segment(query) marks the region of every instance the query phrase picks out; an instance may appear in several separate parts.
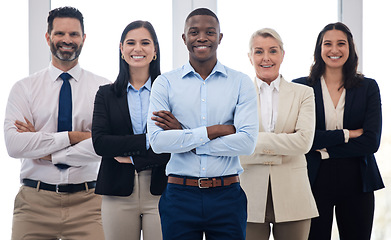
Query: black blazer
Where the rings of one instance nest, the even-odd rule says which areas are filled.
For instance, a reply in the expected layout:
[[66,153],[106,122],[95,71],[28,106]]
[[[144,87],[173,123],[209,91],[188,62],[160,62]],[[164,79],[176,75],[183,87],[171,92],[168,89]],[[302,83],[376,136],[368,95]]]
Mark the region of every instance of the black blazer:
[[[312,186],[315,182],[321,161],[320,153],[315,150],[326,148],[330,158],[355,158],[360,161],[360,166],[363,189],[364,192],[369,192],[383,188],[384,186],[376,161],[374,154],[379,149],[381,134],[382,122],[381,101],[379,87],[374,79],[364,78],[361,84],[357,87],[346,89],[345,106],[344,110],[343,125],[344,128],[353,130],[363,128],[364,132],[360,137],[351,139],[345,144],[343,130],[326,130],[325,121],[324,105],[320,79],[317,80],[313,87],[315,95],[316,113],[316,129],[312,149],[306,155],[309,178]],[[296,79],[293,82],[309,85],[307,77]]]
[[[128,107],[126,89],[120,97],[116,96],[112,84],[108,84],[100,87],[95,97],[92,127],[92,139],[95,152],[102,157],[95,193],[103,195],[124,196],[129,196],[133,192],[134,176],[134,170],[141,171],[147,169],[152,169],[151,184],[150,190],[153,195],[161,195],[165,188],[167,183],[167,177],[165,174],[165,168],[170,156],[169,154],[155,154],[152,149],[146,150],[146,134],[140,134],[134,135],[132,127],[130,115]],[[132,156],[135,164],[120,163],[113,158],[117,156]]]

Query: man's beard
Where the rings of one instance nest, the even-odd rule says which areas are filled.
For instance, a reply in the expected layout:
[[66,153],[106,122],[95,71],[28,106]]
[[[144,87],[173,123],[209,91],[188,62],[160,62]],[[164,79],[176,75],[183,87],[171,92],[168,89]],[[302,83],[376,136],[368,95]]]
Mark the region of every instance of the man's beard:
[[[78,58],[81,52],[83,45],[82,43],[79,47],[77,45],[72,43],[70,44],[63,43],[59,43],[55,46],[53,42],[51,40],[50,43],[50,49],[53,55],[59,59],[59,60],[66,61],[72,61]],[[61,51],[60,48],[62,46],[71,47],[76,50],[72,52],[65,51]]]

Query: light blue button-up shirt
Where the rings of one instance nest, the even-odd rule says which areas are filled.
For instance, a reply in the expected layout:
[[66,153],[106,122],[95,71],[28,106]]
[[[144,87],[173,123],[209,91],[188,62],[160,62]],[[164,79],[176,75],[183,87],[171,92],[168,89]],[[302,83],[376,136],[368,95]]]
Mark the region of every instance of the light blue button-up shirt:
[[[211,73],[204,81],[189,63],[180,68],[164,74],[156,79],[152,88],[147,125],[152,149],[157,153],[173,153],[166,169],[166,175],[172,174],[197,177],[211,177],[238,174],[243,172],[238,155],[250,155],[254,150],[257,138],[258,130],[257,96],[253,83],[247,75],[231,69],[218,62]],[[151,120],[152,112],[160,110],[168,110],[175,116],[182,125],[183,130],[169,130],[165,131],[159,127]],[[237,133],[210,140],[207,135],[206,127],[218,124],[234,124]],[[196,153],[190,151],[196,148]]]
[[[127,91],[128,106],[132,124],[133,132],[135,134],[142,134],[146,133],[146,128],[148,111],[149,107],[149,101],[151,89],[151,78],[149,78],[145,84],[138,90],[136,89],[128,82]],[[146,146],[149,150],[149,139],[146,135]]]

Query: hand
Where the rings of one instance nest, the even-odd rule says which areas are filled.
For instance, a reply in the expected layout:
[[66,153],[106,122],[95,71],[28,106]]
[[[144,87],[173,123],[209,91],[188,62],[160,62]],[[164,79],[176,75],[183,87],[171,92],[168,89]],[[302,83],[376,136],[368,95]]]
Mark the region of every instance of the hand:
[[71,131],[67,133],[69,134],[68,135],[71,146],[72,145],[76,144],[89,138],[91,138],[91,132],[72,131]]
[[219,137],[228,135],[236,133],[236,127],[235,129],[234,125],[212,125],[214,126],[207,127],[208,138],[211,140],[216,138]]
[[132,162],[130,158],[131,157],[114,157],[114,159],[118,161],[120,163],[131,163],[132,165]]
[[25,117],[24,118],[26,122],[27,123],[22,122],[18,120],[16,120],[14,124],[17,128],[17,132],[21,133],[26,132],[36,132],[36,131],[32,123]]
[[182,127],[180,123],[170,111],[160,110],[162,111],[153,112],[154,116],[150,118],[155,121],[156,121],[155,124],[165,130],[169,130],[178,129],[182,130]]
[[[16,120],[14,124],[17,128],[17,132],[21,133],[26,132],[36,132],[36,131],[32,123],[25,117],[24,118],[26,122],[27,123],[22,122],[18,120]],[[40,158],[42,160],[51,161],[51,155],[47,155],[47,156]]]
[[349,139],[356,138],[362,135],[363,133],[363,129],[361,128],[362,129],[350,130],[349,131]]
[[52,155],[47,155],[49,156],[46,156],[42,158],[40,158],[41,160],[52,161],[51,156]]

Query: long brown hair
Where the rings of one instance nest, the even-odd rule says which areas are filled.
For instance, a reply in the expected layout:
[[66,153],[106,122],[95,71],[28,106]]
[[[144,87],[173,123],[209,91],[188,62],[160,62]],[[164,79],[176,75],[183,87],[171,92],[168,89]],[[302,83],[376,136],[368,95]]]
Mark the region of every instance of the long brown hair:
[[343,67],[343,87],[347,89],[358,86],[363,79],[363,75],[357,71],[358,63],[358,56],[355,47],[352,34],[349,28],[344,24],[339,22],[326,25],[323,29],[318,35],[314,53],[314,61],[311,67],[309,78],[309,84],[314,85],[318,81],[325,71],[325,63],[321,56],[322,44],[324,36],[327,31],[334,30],[340,30],[346,34],[349,46],[349,56]]

